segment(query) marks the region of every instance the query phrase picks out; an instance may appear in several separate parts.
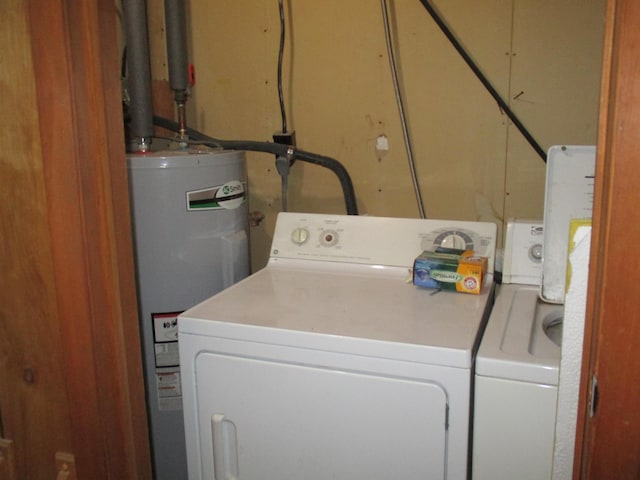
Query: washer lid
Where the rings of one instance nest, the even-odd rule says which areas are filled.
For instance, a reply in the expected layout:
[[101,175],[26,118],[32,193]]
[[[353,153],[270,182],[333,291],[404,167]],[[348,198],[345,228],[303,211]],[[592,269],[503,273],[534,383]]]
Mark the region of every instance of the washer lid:
[[596,146],[554,146],[549,149],[547,161],[544,220],[543,265],[541,295],[544,300],[553,303],[564,303],[570,223],[571,219],[586,219],[592,216],[593,195]]
[[479,295],[423,289],[406,282],[410,275],[406,269],[384,270],[364,267],[348,272],[336,270],[310,270],[290,265],[281,266],[276,262],[182,314],[178,322],[179,333],[215,337],[325,351],[434,365],[470,368],[483,324],[493,286],[490,276]]
[[537,286],[519,285],[501,285],[481,343],[476,360],[476,374],[481,376],[550,385],[557,385],[561,350],[545,333],[544,328],[546,322],[562,315],[563,307],[544,303],[539,299],[539,290]]

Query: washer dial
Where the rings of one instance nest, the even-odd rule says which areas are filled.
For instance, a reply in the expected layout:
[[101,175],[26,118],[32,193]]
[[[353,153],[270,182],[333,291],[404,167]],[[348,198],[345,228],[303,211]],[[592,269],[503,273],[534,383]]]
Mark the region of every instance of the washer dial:
[[320,243],[324,246],[335,246],[338,242],[338,233],[334,230],[323,230],[320,235]]
[[536,263],[541,263],[542,261],[543,249],[542,244],[537,243],[529,247],[528,251],[528,255],[531,261],[535,262]]
[[468,233],[460,230],[448,230],[439,234],[434,240],[434,246],[462,250],[474,250],[474,241]]
[[299,227],[294,229],[291,235],[291,239],[294,244],[298,245],[302,245],[308,241],[309,237],[309,231],[304,227]]

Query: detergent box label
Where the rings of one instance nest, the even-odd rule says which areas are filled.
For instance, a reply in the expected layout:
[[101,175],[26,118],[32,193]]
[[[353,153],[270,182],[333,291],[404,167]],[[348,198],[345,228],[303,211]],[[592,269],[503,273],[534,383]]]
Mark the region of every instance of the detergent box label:
[[448,251],[425,251],[415,259],[413,270],[413,282],[416,286],[467,293],[480,294],[483,278],[487,268],[488,261],[486,257],[476,256],[472,250],[462,251],[446,250]]

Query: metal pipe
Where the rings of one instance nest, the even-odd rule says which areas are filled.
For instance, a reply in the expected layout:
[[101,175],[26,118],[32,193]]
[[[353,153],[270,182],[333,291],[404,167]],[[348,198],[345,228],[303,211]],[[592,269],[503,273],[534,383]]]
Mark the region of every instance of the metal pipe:
[[167,58],[169,69],[169,86],[173,92],[178,112],[178,135],[180,139],[185,139],[187,135],[187,119],[186,104],[189,94],[188,90],[189,84],[189,65],[187,51],[187,37],[186,18],[183,0],[164,0],[164,8],[167,49]]
[[185,9],[183,0],[164,0],[166,31],[166,41],[168,61],[169,84],[174,93],[174,97],[178,112],[178,121],[180,126],[178,134],[180,138],[185,138],[186,132],[186,117],[185,104],[188,97],[188,53],[186,27],[186,20]]
[[178,123],[179,127],[177,132],[180,139],[185,139],[187,136],[187,131],[186,110],[186,106],[185,102],[177,102],[177,111]]
[[131,130],[131,136],[133,137],[139,151],[148,151],[153,133],[153,115],[150,60],[146,4],[146,0],[125,0],[123,4],[124,21],[127,50],[128,87],[130,100]]
[[[188,87],[188,53],[186,27],[186,20],[185,9],[183,0],[164,0],[166,31],[166,41],[168,61],[169,82],[170,88],[176,92],[176,96],[186,94]],[[177,97],[175,101],[185,100]]]
[[[337,176],[342,188],[347,214],[352,215],[358,215],[358,211],[355,193],[351,178],[343,165],[338,161],[332,158],[301,150],[292,146],[276,143],[240,140],[223,140],[212,137],[191,128],[187,128],[187,132],[190,138],[213,147],[234,150],[242,150],[268,153],[294,160],[295,159],[321,166],[330,170]],[[155,124],[168,130],[177,131],[179,127],[177,123],[165,118],[155,115],[154,120]]]

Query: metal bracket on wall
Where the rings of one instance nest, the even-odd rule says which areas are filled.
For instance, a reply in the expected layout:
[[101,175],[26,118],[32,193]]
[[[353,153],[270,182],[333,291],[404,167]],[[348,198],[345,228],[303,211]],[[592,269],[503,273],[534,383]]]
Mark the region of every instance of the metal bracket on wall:
[[595,416],[598,404],[599,398],[599,391],[597,377],[593,374],[591,382],[590,394],[589,403],[589,417],[592,418]]
[[0,439],[0,478],[10,480],[18,480],[15,456],[15,449],[13,441],[1,438]]
[[77,480],[77,477],[75,465],[75,459],[73,454],[65,452],[56,452],[55,456],[56,470],[57,473],[56,480]]

